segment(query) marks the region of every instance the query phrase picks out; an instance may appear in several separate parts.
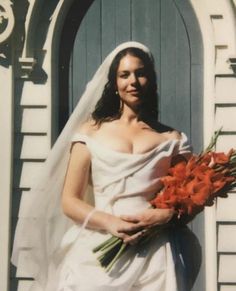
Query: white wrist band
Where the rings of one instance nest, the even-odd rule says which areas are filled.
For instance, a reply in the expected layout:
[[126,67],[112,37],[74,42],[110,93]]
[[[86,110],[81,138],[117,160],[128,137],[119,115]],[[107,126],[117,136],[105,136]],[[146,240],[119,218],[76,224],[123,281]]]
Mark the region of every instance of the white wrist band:
[[84,229],[85,229],[85,228],[87,225],[91,217],[94,213],[95,211],[96,213],[96,208],[93,208],[87,215],[83,223],[81,228]]

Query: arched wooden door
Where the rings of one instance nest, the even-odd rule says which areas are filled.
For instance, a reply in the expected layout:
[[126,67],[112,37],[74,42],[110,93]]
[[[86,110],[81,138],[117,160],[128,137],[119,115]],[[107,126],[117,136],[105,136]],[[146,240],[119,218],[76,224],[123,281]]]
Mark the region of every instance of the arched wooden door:
[[202,139],[202,46],[200,33],[196,17],[189,1],[173,0],[150,0],[146,1],[132,0],[95,0],[89,8],[82,21],[76,36],[71,59],[70,72],[70,92],[69,111],[71,112],[78,101],[87,83],[91,78],[105,56],[119,44],[125,41],[132,40],[139,41],[147,45],[153,53],[155,59],[158,78],[159,104],[159,113],[161,121],[188,134],[192,139],[195,150],[201,149]]
[[[148,46],[154,55],[158,80],[159,102],[159,117],[162,122],[186,133],[190,138],[196,152],[200,151],[202,144],[202,63],[202,40],[197,20],[190,2],[186,0],[149,0],[145,1],[135,0],[94,0],[83,18],[76,35],[73,49],[71,55],[69,73],[69,112],[71,112],[77,103],[86,85],[106,55],[119,44],[125,41],[132,40],[141,42]],[[203,215],[199,215],[190,226],[198,238],[202,247],[203,259],[204,257],[204,222]],[[204,290],[205,278],[204,263],[192,290],[196,291]]]

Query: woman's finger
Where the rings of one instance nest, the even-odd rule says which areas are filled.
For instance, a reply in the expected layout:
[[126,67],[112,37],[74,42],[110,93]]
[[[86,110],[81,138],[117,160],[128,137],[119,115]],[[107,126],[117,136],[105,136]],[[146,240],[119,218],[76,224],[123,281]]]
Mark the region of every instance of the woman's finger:
[[133,244],[137,243],[141,238],[145,236],[146,232],[146,230],[144,229],[132,235],[125,238],[124,237],[124,242],[126,243]]
[[134,235],[124,238],[124,243],[130,244],[134,244],[138,242],[142,235],[141,232],[139,232]]
[[130,222],[136,223],[140,222],[140,220],[137,216],[129,215],[121,215],[120,218],[125,221]]
[[130,224],[126,226],[122,226],[117,229],[117,232],[120,233],[120,232],[123,233],[121,232],[126,233],[135,233],[139,231],[143,228],[143,226],[138,224]]

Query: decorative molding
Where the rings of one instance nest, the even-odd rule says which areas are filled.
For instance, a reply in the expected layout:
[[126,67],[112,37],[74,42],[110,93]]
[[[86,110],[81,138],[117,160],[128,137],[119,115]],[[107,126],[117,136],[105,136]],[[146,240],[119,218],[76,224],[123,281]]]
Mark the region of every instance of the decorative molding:
[[34,45],[31,45],[35,42],[35,38],[34,38],[36,26],[35,24],[38,20],[38,16],[35,15],[35,12],[38,7],[38,5],[39,1],[35,0],[31,0],[30,2],[29,0],[29,5],[27,10],[24,25],[24,43],[23,48],[21,54],[19,58],[20,70],[20,77],[23,79],[29,79],[34,69],[37,62],[36,60],[35,53],[35,49]]
[[229,57],[228,61],[230,65],[230,66],[235,74],[236,74],[236,55],[234,56]]
[[0,0],[0,43],[2,43],[6,41],[8,39],[12,32],[14,27],[15,21],[13,11],[11,5],[12,7],[12,2],[9,0]]
[[29,77],[33,70],[36,64],[36,60],[35,58],[25,57],[21,57],[20,59],[19,57],[19,62],[21,66],[21,78],[25,79],[29,78]]

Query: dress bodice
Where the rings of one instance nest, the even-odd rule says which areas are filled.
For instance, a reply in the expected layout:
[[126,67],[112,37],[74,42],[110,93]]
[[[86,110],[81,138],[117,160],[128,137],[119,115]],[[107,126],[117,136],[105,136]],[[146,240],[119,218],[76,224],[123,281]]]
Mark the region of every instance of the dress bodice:
[[140,154],[125,153],[113,150],[99,142],[95,139],[86,135],[77,133],[73,138],[71,142],[79,141],[84,142],[87,146],[91,155],[91,164],[93,188],[96,208],[108,211],[117,215],[131,211],[134,212],[135,208],[138,211],[149,206],[149,201],[160,188],[160,177],[166,174],[170,165],[172,157],[178,154],[188,155],[191,150],[187,137],[183,132],[180,139],[174,139],[165,141],[146,153]]

